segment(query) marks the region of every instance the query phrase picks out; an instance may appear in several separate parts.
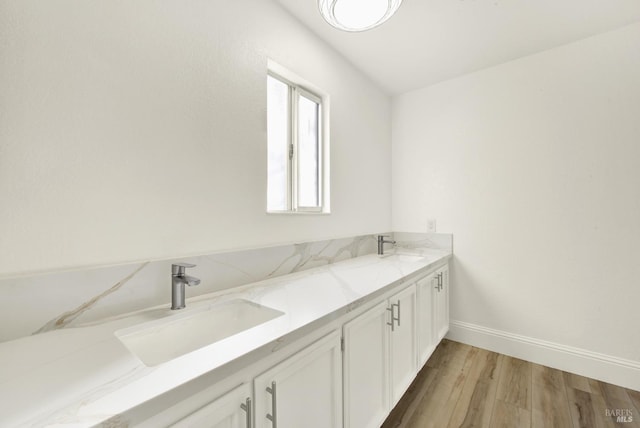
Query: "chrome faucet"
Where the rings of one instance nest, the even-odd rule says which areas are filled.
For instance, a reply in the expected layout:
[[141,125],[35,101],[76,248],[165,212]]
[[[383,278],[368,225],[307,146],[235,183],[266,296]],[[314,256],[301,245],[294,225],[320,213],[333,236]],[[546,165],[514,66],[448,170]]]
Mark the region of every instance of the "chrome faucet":
[[388,243],[391,244],[396,244],[396,240],[387,240],[383,239],[390,236],[389,235],[378,235],[377,242],[378,246],[378,250],[377,251],[378,255],[383,255],[384,253],[384,244]]
[[172,264],[172,302],[171,309],[176,310],[185,308],[185,284],[189,286],[195,286],[201,283],[200,279],[185,275],[185,269],[195,267],[195,264],[183,263],[179,263],[175,264]]

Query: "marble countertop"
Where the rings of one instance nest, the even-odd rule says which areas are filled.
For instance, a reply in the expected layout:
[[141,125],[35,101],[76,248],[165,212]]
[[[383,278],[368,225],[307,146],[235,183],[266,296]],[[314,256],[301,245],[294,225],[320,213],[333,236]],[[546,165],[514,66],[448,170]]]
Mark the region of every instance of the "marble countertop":
[[409,257],[368,255],[239,287],[235,289],[187,299],[187,308],[178,312],[182,314],[236,299],[243,299],[284,312],[282,316],[154,367],[147,367],[122,344],[115,334],[118,330],[177,315],[166,306],[155,307],[98,322],[26,337],[0,344],[0,395],[2,399],[0,426],[51,426],[80,427],[93,426],[206,373],[223,368],[225,364],[295,332],[300,333],[317,327],[316,320],[340,316],[369,301],[413,274],[431,269],[451,257],[451,251],[424,249],[412,253],[422,255],[415,260]]

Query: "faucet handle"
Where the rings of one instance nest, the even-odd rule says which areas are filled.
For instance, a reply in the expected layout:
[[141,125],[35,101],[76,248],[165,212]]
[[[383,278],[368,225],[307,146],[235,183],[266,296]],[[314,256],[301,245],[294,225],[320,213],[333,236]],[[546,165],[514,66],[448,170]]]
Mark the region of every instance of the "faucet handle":
[[188,268],[192,268],[197,266],[195,264],[187,263],[174,263],[176,264],[172,264],[172,275],[184,275],[185,273],[185,269]]

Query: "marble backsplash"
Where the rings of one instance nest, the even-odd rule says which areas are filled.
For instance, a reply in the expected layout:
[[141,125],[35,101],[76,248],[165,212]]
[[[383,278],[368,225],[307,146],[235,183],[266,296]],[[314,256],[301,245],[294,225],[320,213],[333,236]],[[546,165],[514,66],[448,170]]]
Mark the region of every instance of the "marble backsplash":
[[435,233],[424,233],[402,232],[393,232],[393,238],[396,242],[396,248],[412,250],[418,252],[423,249],[443,249],[453,251],[453,234]]
[[[172,263],[185,262],[196,264],[187,274],[202,279],[199,286],[186,288],[187,298],[228,289],[255,282],[332,263],[351,258],[375,253],[377,249],[376,235],[364,235],[348,238],[304,243],[160,261],[149,261],[140,263],[24,277],[0,279],[0,288],[5,304],[0,314],[0,342],[57,329],[79,326],[148,307],[170,303],[170,275]],[[431,248],[451,249],[452,236],[445,234],[393,233],[393,237],[397,242],[395,250],[405,248],[413,251]],[[394,250],[388,247],[387,252]]]

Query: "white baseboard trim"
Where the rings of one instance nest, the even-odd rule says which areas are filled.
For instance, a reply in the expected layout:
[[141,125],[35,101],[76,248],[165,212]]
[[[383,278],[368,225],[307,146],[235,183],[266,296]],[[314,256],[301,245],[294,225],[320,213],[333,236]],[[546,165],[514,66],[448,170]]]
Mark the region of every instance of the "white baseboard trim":
[[614,384],[638,391],[640,391],[640,362],[621,358],[524,336],[460,321],[451,320],[447,338],[456,341],[521,359],[554,368]]

